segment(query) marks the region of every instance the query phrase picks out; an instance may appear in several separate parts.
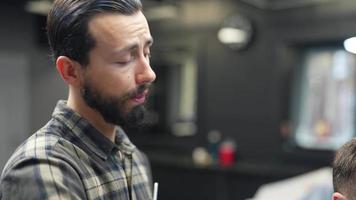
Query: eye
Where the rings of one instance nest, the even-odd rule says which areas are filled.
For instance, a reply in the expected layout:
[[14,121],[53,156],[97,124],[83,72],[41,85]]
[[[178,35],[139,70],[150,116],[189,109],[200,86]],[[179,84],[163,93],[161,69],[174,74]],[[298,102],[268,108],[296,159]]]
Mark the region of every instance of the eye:
[[147,53],[144,54],[144,55],[146,59],[152,58],[151,57],[151,53],[149,52]]
[[118,61],[114,62],[117,64],[123,66],[130,64],[133,60],[134,62],[135,57],[133,56],[128,57],[130,58],[118,59]]
[[125,65],[131,62],[132,61],[117,61],[119,62],[114,62],[120,65]]

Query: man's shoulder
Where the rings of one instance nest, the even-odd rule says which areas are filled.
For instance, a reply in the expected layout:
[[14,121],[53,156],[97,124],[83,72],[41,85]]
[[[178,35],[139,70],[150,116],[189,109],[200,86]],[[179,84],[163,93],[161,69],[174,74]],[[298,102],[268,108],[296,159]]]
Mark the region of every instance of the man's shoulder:
[[22,162],[29,160],[35,160],[46,159],[60,153],[60,148],[58,148],[58,144],[62,139],[62,135],[60,132],[60,128],[55,126],[54,127],[52,123],[48,123],[47,125],[43,127],[33,134],[22,143],[15,151],[11,156],[4,168],[4,171],[15,166]]
[[[70,199],[62,196],[73,194],[66,192],[73,188],[78,188],[74,191],[79,192],[77,199],[85,199],[85,192],[82,185],[78,171],[83,169],[75,162],[72,149],[67,148],[75,146],[70,141],[64,138],[67,130],[62,127],[56,127],[49,123],[32,135],[17,148],[3,169],[0,180],[0,198],[2,194],[4,199],[48,199],[59,199],[60,196],[64,199]],[[62,192],[58,187],[64,189]]]
[[39,158],[46,157],[55,151],[55,147],[61,137],[59,135],[52,132],[48,129],[44,127],[39,130],[33,134],[22,143],[15,151],[11,156],[6,165],[5,168],[11,167],[11,165],[15,164],[20,161],[23,160],[34,158]]

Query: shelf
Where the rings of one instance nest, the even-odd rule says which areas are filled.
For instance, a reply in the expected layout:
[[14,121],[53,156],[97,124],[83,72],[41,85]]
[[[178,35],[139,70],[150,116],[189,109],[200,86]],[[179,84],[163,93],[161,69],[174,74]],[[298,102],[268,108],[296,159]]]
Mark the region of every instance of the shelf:
[[222,167],[216,164],[207,166],[200,166],[195,164],[190,156],[171,153],[163,153],[148,151],[147,154],[152,164],[156,166],[158,165],[162,167],[178,168],[188,170],[195,170],[203,172],[223,174],[232,174],[250,176],[257,176],[266,177],[281,178],[294,176],[314,170],[320,167],[318,166],[313,166],[302,164],[304,165],[299,164],[299,165],[289,163],[265,162],[261,162],[242,160],[237,160],[235,164],[231,166],[227,167]]

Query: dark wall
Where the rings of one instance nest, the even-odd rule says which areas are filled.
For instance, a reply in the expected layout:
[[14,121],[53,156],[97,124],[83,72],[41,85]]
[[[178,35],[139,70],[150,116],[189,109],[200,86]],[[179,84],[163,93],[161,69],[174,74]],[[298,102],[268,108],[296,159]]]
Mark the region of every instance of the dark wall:
[[[28,132],[27,135],[43,126],[50,117],[57,100],[66,98],[66,86],[60,79],[50,58],[48,47],[39,34],[44,32],[44,23],[38,19],[44,19],[36,15],[28,13],[25,9],[25,0],[21,0],[17,1],[5,1],[0,3],[0,44],[0,52],[7,52],[16,55],[18,54],[27,59],[29,83],[30,92],[27,101],[30,101],[29,116],[29,130],[24,130],[24,132]],[[16,89],[16,84],[12,86]]]
[[[184,38],[198,41],[197,56],[199,68],[198,113],[199,134],[189,139],[171,139],[168,144],[177,143],[173,140],[181,140],[180,145],[190,150],[195,145],[205,145],[207,132],[215,129],[220,130],[225,138],[231,138],[236,141],[240,158],[251,160],[279,160],[283,154],[283,141],[280,131],[280,126],[283,121],[289,120],[292,82],[293,74],[297,66],[294,59],[290,56],[299,45],[328,42],[345,39],[349,36],[356,35],[356,15],[354,11],[355,3],[332,3],[323,5],[276,11],[263,11],[239,2],[223,1],[219,3],[221,8],[227,7],[225,14],[217,15],[217,21],[206,25],[197,26],[186,25],[179,21],[155,22],[151,24],[154,37],[156,34],[156,43],[171,41],[180,41]],[[223,19],[234,13],[238,13],[244,15],[251,20],[254,26],[254,32],[253,41],[245,51],[234,51],[222,45],[218,40],[216,36]],[[197,14],[196,18],[204,17]],[[159,140],[159,136],[153,140]]]
[[11,3],[5,2],[0,4],[0,10],[1,8],[0,17],[1,15],[0,22],[1,26],[0,33],[1,35],[0,40],[1,44],[0,49],[3,51],[15,51],[19,53],[26,53],[30,51],[33,40],[32,37],[32,33],[31,20],[29,15],[24,11],[23,7],[23,3],[21,1],[17,3]]
[[255,16],[247,15],[253,21],[255,28],[255,33],[254,40],[246,50],[240,52],[229,49],[222,45],[217,39],[216,35],[218,28],[207,34],[207,39],[205,48],[206,54],[202,71],[200,84],[202,88],[201,94],[199,98],[200,111],[205,114],[199,115],[201,119],[199,126],[204,135],[210,130],[216,129],[221,131],[225,138],[231,137],[236,141],[240,156],[249,158],[256,157],[260,158],[273,155],[276,150],[279,146],[278,141],[278,113],[276,112],[278,105],[274,104],[277,98],[276,89],[274,83],[275,69],[273,68],[274,62],[270,50],[272,43],[268,40],[265,30],[266,22],[263,13],[259,11],[254,11]]
[[13,4],[4,2],[6,3],[0,3],[0,78],[1,86],[0,93],[0,102],[1,106],[0,111],[0,133],[2,137],[0,141],[0,170],[4,166],[11,154],[20,143],[28,136],[30,123],[29,116],[29,102],[31,98],[28,94],[30,94],[29,89],[29,81],[28,76],[30,68],[28,63],[30,59],[28,52],[31,51],[31,45],[32,39],[30,34],[27,33],[31,31],[30,23],[31,23],[26,13],[18,9],[19,4]]
[[[167,157],[176,162],[171,163],[165,158],[159,158],[155,153],[147,154],[151,157],[154,179],[161,184],[160,194],[162,198],[171,199],[245,199],[254,195],[259,185],[297,175],[313,169],[330,163],[330,156],[325,156],[319,152],[305,152],[301,154],[293,154],[286,151],[284,138],[280,133],[280,126],[282,122],[290,120],[291,114],[290,109],[292,97],[293,77],[298,67],[296,56],[300,46],[311,44],[321,44],[335,41],[339,41],[356,34],[356,12],[352,11],[356,6],[335,4],[277,11],[262,11],[246,5],[235,2],[220,1],[219,3],[229,8],[225,15],[218,16],[219,20],[234,13],[239,13],[245,15],[253,22],[255,34],[249,47],[243,51],[234,51],[222,45],[218,40],[216,36],[221,23],[211,23],[206,26],[191,26],[171,21],[152,24],[153,32],[158,46],[170,43],[181,43],[186,39],[191,43],[198,42],[197,57],[199,71],[198,100],[198,134],[190,138],[177,138],[164,135],[154,135],[142,136],[141,145],[156,141],[153,147],[162,146],[161,152],[166,152],[174,147],[175,151],[167,153]],[[237,143],[238,159],[235,165],[230,168],[198,167],[182,158],[176,152],[189,152],[195,145],[206,145],[207,133],[215,129],[221,130],[225,138],[231,138]],[[239,171],[245,163],[254,163],[246,166],[246,170]],[[315,154],[309,158],[304,155]],[[295,172],[285,174],[281,171]],[[264,170],[264,168],[270,164],[270,168]]]
[[[264,11],[239,3],[226,1],[222,1],[219,8],[225,11],[215,15],[217,19],[214,23],[199,25],[187,25],[177,22],[161,22],[152,24],[153,35],[158,35],[157,42],[187,39],[193,38],[198,44],[196,49],[199,72],[198,99],[198,135],[191,138],[191,141],[186,143],[189,150],[195,145],[205,145],[207,134],[210,130],[218,130],[222,132],[224,138],[232,138],[237,144],[239,157],[250,159],[271,159],[280,149],[279,124],[280,120],[280,105],[276,102],[280,101],[281,89],[277,82],[279,72],[275,65],[274,44],[275,39],[271,38],[268,12]],[[217,38],[217,33],[225,18],[236,13],[242,14],[252,21],[254,31],[252,43],[245,49],[241,51],[235,51],[221,44]],[[197,15],[196,18],[205,17]]]

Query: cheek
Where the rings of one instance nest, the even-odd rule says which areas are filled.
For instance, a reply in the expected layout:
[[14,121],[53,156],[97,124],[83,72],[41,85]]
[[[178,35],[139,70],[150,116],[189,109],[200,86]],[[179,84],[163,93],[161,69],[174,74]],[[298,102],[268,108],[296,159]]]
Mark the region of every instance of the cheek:
[[117,96],[118,95],[122,95],[128,92],[130,92],[136,88],[135,84],[134,77],[131,70],[125,70],[114,68],[110,68],[110,70],[106,70],[105,72],[101,71],[95,73],[95,76],[92,76],[93,82],[97,87],[100,91],[101,90],[109,95]]
[[117,94],[118,92],[121,95],[125,93],[130,92],[135,89],[134,80],[133,80],[131,75],[127,75],[125,76],[121,76],[111,77],[111,80],[107,82],[106,88],[107,87],[109,88],[107,89]]

